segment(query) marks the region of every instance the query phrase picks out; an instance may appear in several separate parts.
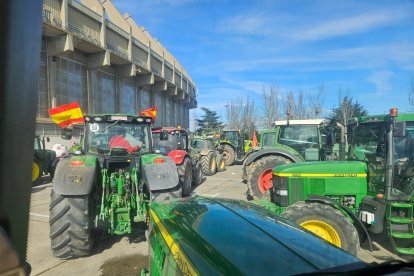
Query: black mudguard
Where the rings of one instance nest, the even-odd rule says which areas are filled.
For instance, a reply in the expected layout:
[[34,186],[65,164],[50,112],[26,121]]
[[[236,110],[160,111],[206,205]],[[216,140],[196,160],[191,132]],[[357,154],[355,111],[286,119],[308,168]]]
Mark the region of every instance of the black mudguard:
[[57,194],[64,195],[86,195],[90,193],[96,181],[97,177],[97,166],[71,166],[69,157],[64,159],[60,160],[56,168],[53,180],[53,189]]
[[173,160],[169,157],[163,157],[166,161],[165,163],[149,164],[143,165],[143,179],[148,186],[152,192],[159,190],[166,190],[174,188],[179,185],[179,181],[177,169],[176,165]]
[[372,243],[368,232],[365,226],[361,220],[347,207],[342,205],[335,201],[329,198],[323,196],[315,195],[308,195],[308,200],[305,201],[308,202],[316,202],[329,205],[336,209],[338,209],[339,205],[341,209],[346,212],[348,216],[352,218],[354,224],[357,229],[359,236],[360,242],[361,244],[365,242],[367,242],[371,252],[373,251],[372,248]]

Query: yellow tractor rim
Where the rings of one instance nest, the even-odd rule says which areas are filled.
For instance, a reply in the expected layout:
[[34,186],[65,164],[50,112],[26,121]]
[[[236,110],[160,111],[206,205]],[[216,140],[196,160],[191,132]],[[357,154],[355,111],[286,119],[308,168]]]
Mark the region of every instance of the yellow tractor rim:
[[225,165],[225,163],[224,159],[221,159],[219,168],[222,169],[224,169]]
[[309,220],[311,221],[306,221],[301,223],[300,226],[315,234],[316,235],[338,247],[341,247],[341,240],[339,235],[337,231],[330,225],[329,224],[322,221],[316,220]]
[[210,161],[210,166],[211,172],[215,172],[216,168],[216,162],[215,158],[211,158]]
[[32,173],[32,182],[38,179],[40,173],[40,169],[38,164],[35,162],[33,162]]

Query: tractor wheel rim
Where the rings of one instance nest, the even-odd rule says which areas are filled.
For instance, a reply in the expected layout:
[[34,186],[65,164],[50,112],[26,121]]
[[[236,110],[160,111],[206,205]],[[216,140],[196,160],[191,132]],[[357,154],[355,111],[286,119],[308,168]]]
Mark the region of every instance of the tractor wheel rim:
[[32,173],[32,182],[38,179],[40,173],[40,169],[37,163],[35,162],[33,162]]
[[223,159],[221,159],[219,168],[222,169],[224,169],[225,163]]
[[210,161],[210,169],[212,173],[215,172],[216,168],[216,160],[213,158],[211,158]]
[[226,161],[229,160],[230,157],[229,156],[228,152],[224,150],[222,154],[223,154],[223,157]]
[[325,222],[318,220],[311,220],[300,223],[300,226],[320,237],[325,240],[340,248],[341,246],[341,241],[340,237],[338,233],[332,226]]
[[260,175],[258,181],[258,185],[259,189],[263,195],[266,191],[267,191],[272,188],[272,169],[266,169],[268,170],[264,170]]

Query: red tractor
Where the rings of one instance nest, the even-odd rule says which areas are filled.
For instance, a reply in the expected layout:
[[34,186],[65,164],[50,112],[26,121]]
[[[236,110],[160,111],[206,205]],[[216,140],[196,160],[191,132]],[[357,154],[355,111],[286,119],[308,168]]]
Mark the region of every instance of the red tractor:
[[179,178],[182,188],[182,197],[189,196],[191,193],[191,186],[198,186],[201,182],[203,177],[202,172],[201,165],[196,158],[191,158],[188,147],[188,134],[186,130],[180,128],[170,127],[165,127],[161,128],[154,128],[152,129],[154,148],[156,152],[168,156],[173,159],[177,167]]

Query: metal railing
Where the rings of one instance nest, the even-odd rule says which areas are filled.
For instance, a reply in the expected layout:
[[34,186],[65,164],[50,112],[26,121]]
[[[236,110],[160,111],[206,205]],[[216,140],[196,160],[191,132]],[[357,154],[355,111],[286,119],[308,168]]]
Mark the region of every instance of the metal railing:
[[115,54],[127,60],[128,60],[128,55],[126,51],[122,49],[117,48],[116,46],[112,45],[111,44],[107,42],[107,46],[108,50],[114,54]]
[[134,37],[132,37],[132,42],[138,47],[147,52],[148,52],[148,47],[140,41]]
[[90,42],[98,46],[100,46],[100,42],[96,37],[89,33],[84,30],[80,29],[80,28],[69,23],[68,26],[68,31],[69,31]]
[[110,20],[106,19],[105,18],[106,26],[109,28],[119,34],[125,38],[129,40],[129,33],[127,33],[127,32],[123,30],[119,27],[111,22]]

